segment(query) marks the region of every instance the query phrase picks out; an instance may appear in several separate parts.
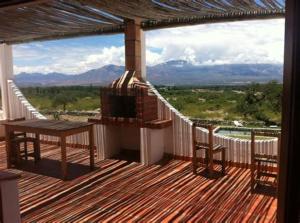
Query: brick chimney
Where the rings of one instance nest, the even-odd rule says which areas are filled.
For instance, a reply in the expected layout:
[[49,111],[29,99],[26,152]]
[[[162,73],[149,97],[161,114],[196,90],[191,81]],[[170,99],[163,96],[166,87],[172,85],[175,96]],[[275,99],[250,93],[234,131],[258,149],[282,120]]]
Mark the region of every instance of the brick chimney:
[[141,24],[139,20],[132,20],[126,19],[125,22],[125,66],[126,70],[131,72],[135,72],[135,77],[139,79],[141,81],[145,81],[146,76],[145,71],[146,73],[145,66],[145,39],[143,31],[141,28]]

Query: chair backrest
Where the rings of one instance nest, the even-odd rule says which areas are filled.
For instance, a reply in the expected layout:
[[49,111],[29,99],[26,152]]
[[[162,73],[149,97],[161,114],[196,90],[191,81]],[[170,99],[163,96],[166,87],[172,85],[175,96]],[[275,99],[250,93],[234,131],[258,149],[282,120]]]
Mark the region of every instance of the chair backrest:
[[255,149],[255,137],[258,136],[262,136],[276,138],[278,139],[277,146],[277,156],[279,156],[280,147],[281,139],[281,132],[277,130],[252,130],[251,133],[251,156],[254,156],[256,154]]
[[204,128],[208,130],[208,143],[209,147],[211,147],[212,149],[213,143],[213,139],[214,125],[205,123],[201,123],[195,122],[193,124],[193,138],[195,141],[196,137],[196,128],[199,127]]

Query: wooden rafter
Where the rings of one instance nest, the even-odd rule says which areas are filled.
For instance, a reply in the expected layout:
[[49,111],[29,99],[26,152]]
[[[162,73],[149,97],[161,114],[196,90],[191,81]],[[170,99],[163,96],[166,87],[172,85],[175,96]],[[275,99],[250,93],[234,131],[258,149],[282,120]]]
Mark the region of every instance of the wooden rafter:
[[43,3],[51,1],[52,0],[11,0],[5,0],[0,2],[0,11],[16,9],[22,7],[27,7]]
[[39,40],[44,40],[75,37],[80,36],[106,34],[124,32],[123,21],[126,19],[137,19],[141,20],[141,27],[146,30],[186,25],[212,23],[256,19],[260,19],[284,17],[285,9],[284,1],[278,0],[219,0],[180,0],[176,1],[170,0],[135,0],[131,1],[119,0],[39,0],[32,1],[26,0],[0,1],[0,43],[3,42],[11,44]]

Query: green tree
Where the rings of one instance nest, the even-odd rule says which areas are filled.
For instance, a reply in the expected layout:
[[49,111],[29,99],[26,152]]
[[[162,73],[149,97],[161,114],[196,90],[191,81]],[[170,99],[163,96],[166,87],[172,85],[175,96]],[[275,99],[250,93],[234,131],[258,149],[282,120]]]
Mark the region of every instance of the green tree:
[[264,86],[263,91],[264,96],[265,100],[268,105],[270,109],[274,110],[276,112],[281,112],[282,100],[282,85],[280,84],[276,81],[271,81]]
[[237,111],[242,114],[243,114],[245,118],[250,118],[265,122],[267,125],[276,124],[280,124],[281,101],[282,95],[282,85],[275,81],[272,81],[266,84],[252,84],[246,89],[245,94],[239,101],[237,105]]
[[264,95],[260,92],[259,93],[260,85],[258,84],[251,84],[247,89],[245,93],[245,96],[240,99],[237,105],[237,111],[244,115],[245,118],[254,115],[258,113],[260,108],[261,102],[263,99]]
[[53,107],[57,107],[61,106],[63,107],[63,111],[66,111],[66,108],[67,104],[72,103],[78,100],[74,97],[70,95],[63,94],[59,94],[55,96],[52,104]]

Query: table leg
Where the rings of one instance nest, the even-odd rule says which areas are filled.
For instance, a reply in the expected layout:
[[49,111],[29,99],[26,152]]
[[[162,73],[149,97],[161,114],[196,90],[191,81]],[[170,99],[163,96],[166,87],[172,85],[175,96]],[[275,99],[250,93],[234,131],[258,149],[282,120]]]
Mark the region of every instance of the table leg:
[[12,149],[11,136],[11,132],[8,126],[5,126],[5,133],[6,145],[7,161],[7,168],[11,168],[11,153]]
[[212,147],[209,152],[209,175],[212,177],[213,176],[214,168],[213,158]]
[[222,174],[226,175],[225,174],[225,148],[222,148]]
[[66,137],[64,136],[62,136],[60,141],[61,151],[61,160],[62,176],[63,180],[65,180],[67,176],[67,165],[66,148]]
[[92,125],[89,129],[88,133],[89,135],[89,142],[90,158],[90,169],[93,170],[94,168],[94,134],[93,127]]
[[35,151],[37,154],[37,160],[41,160],[40,144],[40,134],[35,134],[35,136],[37,143],[37,151]]

